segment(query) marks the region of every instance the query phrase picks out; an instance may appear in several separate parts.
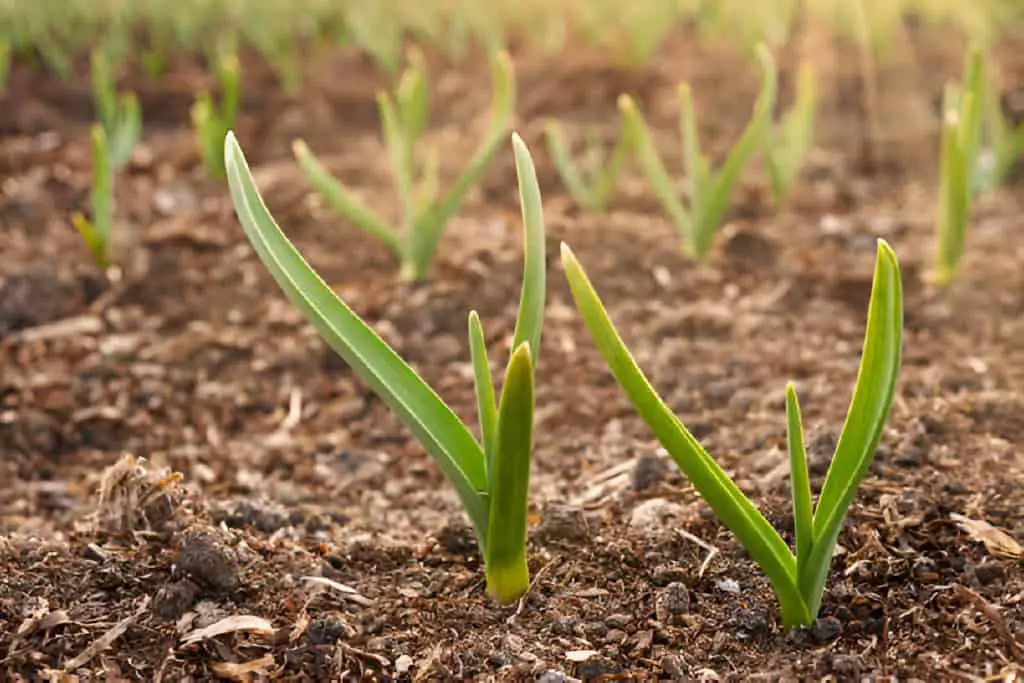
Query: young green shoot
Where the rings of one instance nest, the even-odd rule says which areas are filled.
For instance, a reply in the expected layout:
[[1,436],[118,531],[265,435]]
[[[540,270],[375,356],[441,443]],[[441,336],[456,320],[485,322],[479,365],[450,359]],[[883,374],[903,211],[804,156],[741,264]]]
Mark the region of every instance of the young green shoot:
[[511,353],[497,400],[487,354],[483,325],[476,311],[469,313],[469,342],[474,373],[481,437],[479,441],[428,385],[326,285],[279,228],[261,198],[243,154],[231,132],[225,140],[225,160],[229,185],[236,213],[254,249],[288,298],[298,307],[323,338],[399,417],[450,480],[473,526],[485,566],[488,593],[502,605],[511,604],[529,589],[526,543],[529,478],[532,448],[535,370],[540,347],[546,288],[544,224],[539,187],[530,153],[517,134],[512,141],[520,192],[524,230],[524,275]]
[[90,197],[91,209],[91,219],[79,212],[72,214],[72,223],[81,235],[98,266],[105,271],[111,264],[111,243],[113,224],[113,175],[109,155],[109,147],[104,127],[100,124],[94,124],[91,131],[91,140],[93,163],[93,184]]
[[105,135],[109,149],[108,153],[111,166],[113,170],[119,169],[129,161],[132,151],[141,137],[142,125],[141,109],[137,98],[134,93],[118,93],[109,58],[103,48],[94,48],[91,57],[91,83],[94,101]]
[[770,131],[765,140],[765,163],[768,173],[774,201],[777,207],[785,203],[794,182],[801,172],[813,142],[814,121],[817,98],[814,67],[810,62],[803,62],[799,69],[793,105],[783,116],[780,122]]
[[426,130],[429,105],[425,66],[420,59],[414,59],[399,81],[394,93],[380,92],[378,98],[384,139],[395,182],[401,216],[400,228],[395,229],[385,218],[369,207],[328,171],[301,139],[293,142],[293,152],[310,185],[317,191],[327,205],[347,221],[383,243],[399,260],[401,277],[409,281],[426,278],[445,227],[459,208],[470,189],[477,184],[511,129],[515,95],[511,61],[506,53],[498,53],[492,62],[493,96],[490,126],[481,144],[446,194],[440,192],[439,173],[440,149],[428,148],[421,163],[417,161],[416,147]]
[[983,117],[986,148],[980,152],[977,165],[975,188],[978,193],[988,193],[994,191],[1006,182],[1014,168],[1024,154],[1024,120],[1016,124],[1003,112],[999,96],[1000,88],[996,80],[992,78],[984,89]]
[[689,255],[700,260],[708,256],[716,233],[727,211],[730,198],[745,166],[754,153],[761,148],[770,123],[777,92],[777,72],[770,52],[764,44],[758,44],[756,53],[762,73],[761,89],[753,110],[752,118],[719,169],[713,169],[709,160],[701,151],[697,122],[690,86],[683,82],[679,87],[679,99],[683,153],[688,185],[689,207],[680,198],[658,151],[652,135],[635,102],[627,95],[620,96],[619,105],[624,118],[627,132],[633,143],[637,159],[661,204],[683,238]]
[[213,178],[223,178],[226,174],[226,168],[224,163],[223,142],[228,131],[234,127],[239,109],[240,93],[240,71],[239,62],[234,50],[226,50],[219,53],[216,59],[216,71],[220,94],[219,103],[215,102],[209,91],[200,93],[191,110],[191,116],[202,161],[209,176]]
[[936,283],[941,287],[947,286],[955,277],[960,260],[964,252],[976,185],[975,176],[982,129],[982,113],[985,77],[981,52],[973,48],[966,59],[963,85],[947,84],[944,92],[941,140],[936,259],[934,277]]
[[587,144],[581,162],[574,159],[562,128],[558,122],[550,121],[545,129],[546,143],[554,166],[573,200],[584,210],[596,213],[604,211],[614,192],[621,170],[631,151],[630,140],[623,132],[609,154],[605,154],[601,149],[601,143],[592,135],[588,137]]
[[900,270],[894,253],[884,241],[879,240],[863,350],[853,396],[839,440],[815,507],[812,500],[799,406],[793,384],[787,385],[786,400],[796,552],[790,550],[787,543],[660,398],[628,350],[579,262],[568,247],[562,244],[562,261],[575,303],[609,369],[636,410],[706,502],[766,574],[778,598],[782,623],[786,628],[811,625],[819,610],[836,542],[857,489],[872,460],[891,407],[901,361],[903,302]]

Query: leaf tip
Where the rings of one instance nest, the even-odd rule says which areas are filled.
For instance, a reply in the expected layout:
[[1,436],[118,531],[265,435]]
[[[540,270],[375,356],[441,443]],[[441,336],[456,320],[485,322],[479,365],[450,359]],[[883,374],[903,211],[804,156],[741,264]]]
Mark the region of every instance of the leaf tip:
[[563,264],[571,263],[576,261],[575,257],[571,249],[567,243],[563,241],[564,242],[560,242],[560,254]]
[[635,110],[635,103],[633,99],[630,95],[624,93],[619,95],[616,103],[621,112],[629,112]]

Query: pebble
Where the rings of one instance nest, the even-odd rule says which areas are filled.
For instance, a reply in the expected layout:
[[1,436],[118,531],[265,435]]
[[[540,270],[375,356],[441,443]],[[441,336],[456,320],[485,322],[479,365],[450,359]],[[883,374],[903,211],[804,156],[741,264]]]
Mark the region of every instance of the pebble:
[[655,498],[643,502],[633,509],[630,520],[630,527],[638,532],[655,535],[665,532],[668,528],[677,526],[680,519],[684,516],[685,508],[680,505],[661,498]]
[[436,539],[445,551],[454,555],[475,555],[479,548],[472,527],[460,517],[453,517],[436,535]]
[[183,533],[177,554],[176,563],[179,570],[189,575],[198,582],[214,590],[230,593],[240,586],[240,569],[236,554],[226,542],[226,535],[213,528],[193,527]]
[[537,538],[542,542],[581,542],[587,540],[589,533],[589,528],[584,510],[580,507],[559,503],[548,503],[544,508],[539,526],[536,531]]
[[683,656],[676,654],[666,654],[662,659],[660,664],[663,672],[667,675],[674,681],[682,681],[687,680],[687,666]]
[[666,479],[670,470],[664,458],[660,457],[654,453],[646,453],[637,458],[631,472],[631,485],[634,491],[643,491],[652,488]]
[[402,675],[407,674],[414,665],[414,661],[412,657],[406,654],[402,654],[395,661],[395,669],[397,674]]
[[625,628],[633,619],[632,615],[624,613],[616,613],[605,618],[605,624],[612,628],[621,629]]
[[161,588],[153,602],[153,613],[159,618],[170,621],[174,621],[180,618],[194,603],[200,592],[199,587],[192,581],[186,579],[181,581],[170,583]]
[[654,571],[651,580],[657,586],[664,586],[676,581],[684,581],[691,573],[685,568],[678,565],[660,565]]
[[336,643],[346,631],[346,625],[342,620],[333,615],[328,615],[314,618],[310,623],[306,630],[305,635],[306,640],[315,645],[330,645]]
[[667,624],[673,624],[677,625],[683,621],[682,617],[690,611],[690,596],[688,588],[684,584],[677,582],[673,582],[660,591],[655,600],[655,611],[658,621]]
[[811,628],[811,635],[820,645],[831,641],[837,638],[841,632],[842,628],[841,622],[836,618],[832,616],[815,619]]
[[581,683],[580,679],[578,679],[558,671],[552,670],[546,670],[537,679],[537,683]]

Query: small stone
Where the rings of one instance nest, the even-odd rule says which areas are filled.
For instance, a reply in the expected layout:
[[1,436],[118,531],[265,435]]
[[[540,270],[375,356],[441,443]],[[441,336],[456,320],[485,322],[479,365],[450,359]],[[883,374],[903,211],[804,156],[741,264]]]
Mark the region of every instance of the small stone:
[[402,654],[395,661],[395,670],[400,676],[408,673],[414,665],[414,661],[412,657],[406,654]]
[[689,575],[687,569],[678,565],[660,565],[654,571],[651,580],[656,586],[664,586],[676,581],[684,581]]
[[552,622],[550,628],[552,634],[564,636],[573,635],[577,621],[575,619],[566,617],[557,619]]
[[636,531],[647,534],[655,535],[665,532],[668,527],[675,527],[680,519],[684,516],[685,510],[682,506],[661,498],[655,498],[643,502],[633,510],[630,521],[630,527]]
[[836,655],[832,660],[832,664],[831,668],[833,672],[840,675],[844,678],[856,679],[860,677],[860,674],[863,668],[863,663],[858,655]]
[[537,678],[537,683],[581,683],[580,678],[573,678],[559,671],[554,671],[549,669]]
[[820,645],[831,641],[838,637],[842,629],[841,623],[837,618],[830,616],[815,619],[811,628],[811,635]]
[[457,517],[449,520],[447,524],[436,534],[436,539],[445,551],[454,555],[475,555],[479,548],[472,527],[461,518]]
[[647,453],[640,456],[636,461],[631,472],[631,486],[636,491],[644,491],[653,487],[666,479],[669,469],[665,459],[654,453]]
[[716,581],[716,587],[721,591],[734,594],[739,593],[741,590],[740,584],[735,579],[725,579]]
[[214,590],[230,593],[237,589],[240,583],[240,570],[235,552],[227,545],[225,535],[213,528],[193,527],[184,532],[177,554],[176,564],[179,570],[190,576],[198,582]]
[[622,629],[626,627],[633,619],[632,615],[624,613],[616,613],[605,618],[605,624],[612,628]]
[[683,622],[683,618],[690,610],[690,596],[688,588],[684,584],[677,582],[673,582],[660,591],[655,601],[655,614],[660,623],[677,625]]
[[589,537],[589,528],[583,509],[578,507],[559,503],[550,503],[545,506],[541,517],[541,521],[536,531],[537,539],[544,543],[553,542],[583,542]]
[[525,645],[524,640],[519,636],[510,633],[505,636],[504,641],[504,647],[513,653],[517,654],[523,650]]
[[898,452],[893,459],[894,464],[901,467],[920,467],[924,462],[924,453],[922,449],[915,446],[911,446]]
[[331,645],[337,642],[346,631],[346,625],[341,619],[333,615],[327,615],[313,619],[307,628],[305,634],[306,639],[313,645]]
[[578,676],[585,680],[596,679],[604,675],[606,672],[604,665],[600,660],[592,659],[580,664],[577,669]]
[[621,643],[625,641],[628,636],[628,634],[621,630],[617,629],[610,629],[604,637],[604,642],[611,644]]
[[684,659],[680,654],[666,654],[662,659],[660,664],[663,672],[667,675],[674,681],[683,681],[688,679],[687,672],[688,668]]
[[190,580],[187,579],[165,585],[157,594],[153,603],[153,613],[159,618],[169,621],[174,621],[180,618],[194,603],[200,592],[199,587]]
[[1004,576],[1005,572],[1004,568],[995,564],[982,564],[976,566],[974,569],[976,577],[981,585],[987,585],[995,581],[1000,579]]
[[759,607],[737,609],[728,622],[735,627],[750,634],[762,633],[769,630],[771,623],[770,617],[766,608]]
[[226,502],[215,509],[212,514],[214,521],[221,522],[232,528],[240,528],[251,527],[267,534],[271,534],[290,524],[289,513],[279,502],[262,499],[252,499],[244,498]]
[[578,679],[558,671],[552,670],[546,670],[537,679],[537,683],[581,683],[580,679]]

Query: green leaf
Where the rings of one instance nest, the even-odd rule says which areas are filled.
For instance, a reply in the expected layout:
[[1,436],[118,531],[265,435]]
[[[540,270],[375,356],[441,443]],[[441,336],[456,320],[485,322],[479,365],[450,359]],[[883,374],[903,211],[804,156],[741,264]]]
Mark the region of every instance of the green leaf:
[[789,454],[791,483],[798,573],[809,558],[814,542],[814,526],[812,497],[800,408],[794,385],[789,383],[786,389],[787,441]]
[[292,151],[307,180],[332,210],[372,237],[379,240],[394,254],[401,259],[403,255],[401,242],[386,221],[361,201],[328,171],[311,151],[303,140],[295,140],[292,145]]
[[528,498],[532,444],[534,403],[534,381],[529,342],[524,342],[515,349],[508,364],[499,404],[493,463],[493,477],[485,559],[488,593],[502,605],[511,604],[529,589],[529,572],[526,556]]
[[416,196],[414,191],[415,183],[415,171],[412,153],[412,142],[406,136],[402,123],[401,113],[393,98],[385,92],[379,92],[378,97],[378,104],[384,140],[389,159],[401,209],[402,221],[402,232],[405,240],[415,240],[414,234],[419,231]]
[[536,367],[540,348],[546,292],[546,256],[545,229],[542,200],[535,169],[530,152],[518,133],[513,133],[512,140],[520,197],[522,218],[524,227],[524,262],[523,283],[514,334],[513,348],[517,349],[524,343],[528,343],[532,354],[532,363]]
[[817,105],[815,73],[812,62],[806,61],[801,64],[796,89],[795,102],[783,118],[776,131],[772,131],[766,136],[765,163],[772,189],[773,198],[777,206],[781,205],[787,196],[804,163],[813,142],[815,109]]
[[244,156],[232,132],[225,139],[225,161],[233,204],[248,238],[260,258],[289,299],[298,307],[323,338],[396,414],[435,460],[454,487],[473,525],[482,548],[486,548],[486,535],[488,515],[487,472],[482,448],[466,427],[423,380],[371,329],[340,299],[309,265],[277,225],[267,209],[256,187]]
[[570,195],[577,204],[588,210],[599,210],[594,196],[577,164],[573,159],[560,126],[556,121],[550,121],[545,128],[545,140],[554,166]]
[[803,594],[812,614],[817,612],[828,574],[835,544],[856,491],[874,456],[893,401],[901,362],[903,322],[903,299],[900,269],[894,252],[884,240],[879,239],[876,263],[861,361],[852,398],[836,449],[818,500],[814,516],[815,538],[811,556],[800,573],[799,581]]
[[777,91],[777,72],[770,52],[763,43],[757,47],[757,55],[762,71],[761,91],[755,104],[752,117],[741,136],[733,146],[724,164],[709,182],[700,201],[700,212],[694,223],[694,234],[691,242],[694,255],[699,258],[704,256],[710,248],[715,234],[728,207],[730,198],[744,168],[751,157],[762,145],[766,129],[770,124]]
[[689,235],[693,225],[693,217],[680,200],[672,179],[666,169],[648,128],[638,108],[632,98],[625,94],[620,96],[618,103],[624,126],[624,134],[628,136],[635,152],[638,163],[651,184],[653,189],[663,208],[673,222],[679,234],[685,238]]
[[469,313],[469,343],[474,374],[474,380],[482,442],[488,471],[489,491],[493,488],[492,472],[493,448],[497,422],[496,401],[483,328],[478,313],[474,310]]
[[577,307],[598,349],[616,380],[638,413],[722,522],[732,531],[769,578],[780,604],[783,621],[787,626],[810,623],[813,618],[796,585],[796,560],[778,533],[658,396],[623,342],[583,269],[567,245],[562,243],[562,263]]
[[130,160],[132,150],[138,142],[141,136],[142,127],[141,110],[138,100],[134,93],[125,93],[120,98],[115,126],[109,133],[109,143],[111,166],[118,169]]
[[116,125],[117,112],[116,89],[108,58],[102,48],[97,47],[93,49],[91,56],[91,80],[94,102],[97,108],[99,119],[105,129],[109,131]]
[[407,252],[409,261],[408,270],[412,277],[425,277],[439,241],[448,222],[461,205],[467,193],[482,177],[488,166],[508,135],[514,110],[515,90],[510,57],[505,53],[499,53],[492,62],[492,74],[494,81],[490,130],[468,164],[458,176],[447,193],[429,212],[419,217],[409,241]]

